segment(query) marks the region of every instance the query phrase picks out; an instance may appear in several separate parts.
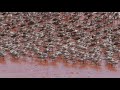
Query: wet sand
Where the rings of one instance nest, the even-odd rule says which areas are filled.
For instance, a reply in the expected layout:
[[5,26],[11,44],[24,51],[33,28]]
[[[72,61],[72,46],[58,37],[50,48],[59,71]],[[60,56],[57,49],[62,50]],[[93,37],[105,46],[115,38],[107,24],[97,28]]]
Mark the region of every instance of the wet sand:
[[[24,58],[25,60],[20,59],[21,61],[14,59],[9,56],[5,57],[2,61],[2,59],[1,57],[0,64],[0,78],[120,78],[120,68],[118,65],[117,69],[111,68],[111,67],[109,64],[107,67],[101,66],[101,67],[92,65],[90,66],[89,66],[85,64],[77,65],[79,64],[72,65],[66,64],[62,62],[54,62],[48,65],[47,63],[39,63],[31,62],[30,58],[25,57],[27,58]],[[27,59],[30,60],[28,62]],[[25,61],[27,62],[22,62]]]

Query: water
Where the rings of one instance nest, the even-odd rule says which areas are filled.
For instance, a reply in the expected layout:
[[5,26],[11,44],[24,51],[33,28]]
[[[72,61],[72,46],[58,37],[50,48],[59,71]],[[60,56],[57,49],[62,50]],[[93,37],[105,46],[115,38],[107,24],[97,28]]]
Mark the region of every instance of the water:
[[[120,78],[120,67],[117,68],[117,70],[107,69],[106,67],[102,66],[100,67],[102,68],[96,68],[98,67],[94,66],[91,68],[87,66],[87,67],[83,65],[83,66],[76,65],[70,66],[71,65],[66,65],[60,62],[55,63],[51,63],[51,65],[46,64],[42,64],[35,62],[31,62],[31,58],[30,61],[30,62],[26,60],[23,60],[27,58],[20,58],[21,61],[19,63],[19,59],[17,62],[13,62],[16,60],[13,60],[11,62],[11,59],[9,55],[6,59],[5,57],[6,62],[0,64],[0,78]],[[27,59],[29,59],[28,57]],[[25,61],[27,62],[24,62]],[[85,68],[82,68],[83,67]]]

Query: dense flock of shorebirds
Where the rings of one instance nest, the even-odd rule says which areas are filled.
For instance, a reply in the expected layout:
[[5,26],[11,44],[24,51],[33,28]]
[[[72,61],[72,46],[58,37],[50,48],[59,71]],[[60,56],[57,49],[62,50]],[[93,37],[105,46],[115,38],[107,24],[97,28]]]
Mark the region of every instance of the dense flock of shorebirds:
[[55,61],[57,57],[61,57],[60,56],[64,58],[65,62],[71,63],[82,62],[91,62],[96,64],[100,64],[100,62],[104,60],[107,63],[113,64],[115,65],[119,63],[120,59],[120,21],[119,23],[120,17],[120,13],[118,12],[0,12],[0,57],[5,57],[5,55],[8,51],[13,57],[27,56],[32,57],[36,57],[40,60],[46,60],[46,58],[49,58],[49,60]]

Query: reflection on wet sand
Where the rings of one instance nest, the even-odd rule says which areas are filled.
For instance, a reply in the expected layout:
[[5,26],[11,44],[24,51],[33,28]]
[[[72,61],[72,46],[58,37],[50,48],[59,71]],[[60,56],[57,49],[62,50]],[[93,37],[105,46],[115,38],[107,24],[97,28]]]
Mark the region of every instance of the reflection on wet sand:
[[117,69],[114,65],[110,64],[106,64],[106,67],[108,70],[116,72],[117,70]]
[[[114,66],[110,64],[104,64],[104,66],[97,64],[99,65],[89,62],[76,62],[72,64],[72,63],[65,62],[65,60],[61,57],[56,58],[56,60],[54,61],[48,59],[44,60],[41,60],[37,58],[23,57],[21,57],[17,58],[9,55],[6,57],[1,57],[0,60],[0,77],[19,77],[17,78],[25,77],[32,78],[36,77],[47,78],[64,77],[68,78],[75,77],[73,78],[82,77],[88,78],[93,77],[119,77],[120,75],[120,71],[119,67],[118,69]],[[9,59],[9,64],[8,62]]]
[[4,57],[0,57],[0,64],[5,64],[5,62]]
[[[48,58],[49,59],[43,60],[45,59],[42,60],[38,58],[24,57],[18,57],[20,58],[12,56],[9,55],[10,59],[10,63],[11,62],[19,64],[24,63],[28,63],[44,66],[56,66],[60,63],[62,63],[65,67],[70,68],[78,68],[83,69],[90,68],[98,71],[102,69],[100,68],[104,66],[98,64],[94,64],[96,63],[85,61],[87,62],[83,61],[85,62],[76,61],[75,63],[64,62],[67,60],[64,60],[64,59],[60,57],[56,58],[57,59],[53,61]],[[112,64],[105,64],[106,69],[110,70],[111,71],[117,71],[117,68]],[[9,60],[4,60],[7,58],[1,57],[0,58],[0,64],[4,64]]]

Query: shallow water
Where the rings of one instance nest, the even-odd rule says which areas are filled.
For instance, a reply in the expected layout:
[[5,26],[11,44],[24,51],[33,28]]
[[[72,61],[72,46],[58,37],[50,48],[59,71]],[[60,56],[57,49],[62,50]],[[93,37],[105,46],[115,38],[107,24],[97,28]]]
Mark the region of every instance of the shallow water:
[[[22,61],[19,62],[20,61],[11,60],[10,56],[6,57],[5,60],[7,62],[1,62],[0,65],[0,78],[120,78],[120,67],[117,68],[117,70],[113,70],[105,67],[103,66],[100,67],[102,68],[92,67],[94,68],[83,66],[76,66],[78,65],[73,66],[67,65],[67,66],[64,64],[60,62],[54,63],[49,64],[51,65],[43,64],[39,64],[34,62],[30,62],[33,61],[29,59],[31,58],[21,58]],[[25,60],[26,59],[27,59],[31,61],[21,62]],[[9,60],[6,60],[7,59]]]

